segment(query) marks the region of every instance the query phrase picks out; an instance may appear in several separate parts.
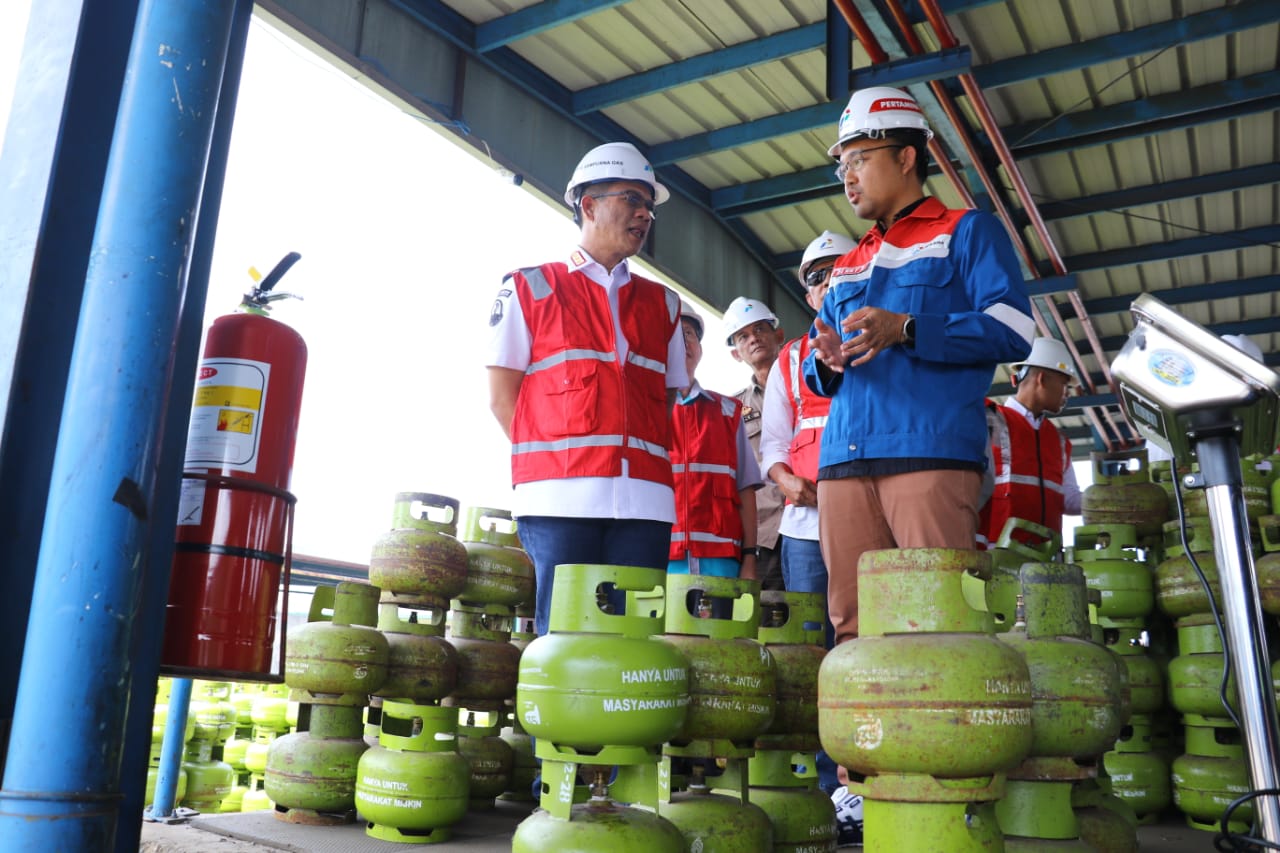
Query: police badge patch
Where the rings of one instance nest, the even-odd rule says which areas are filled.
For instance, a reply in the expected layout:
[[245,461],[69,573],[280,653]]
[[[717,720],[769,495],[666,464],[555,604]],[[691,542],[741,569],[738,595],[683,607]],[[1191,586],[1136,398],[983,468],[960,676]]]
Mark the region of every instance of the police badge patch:
[[489,320],[489,324],[491,327],[499,324],[503,318],[504,310],[504,304],[503,300],[499,298],[494,301]]

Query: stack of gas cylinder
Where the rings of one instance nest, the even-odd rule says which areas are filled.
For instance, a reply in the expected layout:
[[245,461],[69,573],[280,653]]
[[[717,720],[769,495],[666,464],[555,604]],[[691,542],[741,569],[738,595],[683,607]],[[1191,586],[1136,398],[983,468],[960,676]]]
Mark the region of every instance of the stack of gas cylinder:
[[231,794],[235,781],[235,770],[222,759],[223,746],[234,733],[236,727],[237,711],[231,700],[231,684],[226,682],[195,681],[192,686],[192,699],[187,720],[195,722],[194,734],[187,743],[181,768],[186,779],[185,795],[181,797],[182,806],[202,812],[219,812],[224,800]]
[[[494,808],[495,799],[511,790],[517,757],[511,741],[501,736],[501,728],[514,700],[521,649],[511,642],[517,607],[532,601],[535,593],[535,575],[532,561],[521,547],[510,511],[474,506],[466,512],[461,535],[466,563],[465,584],[452,600],[449,613],[449,641],[457,651],[459,663],[457,684],[444,704],[458,711],[458,749],[470,765],[471,808],[481,810]],[[520,759],[528,783],[533,783],[529,770],[534,763],[530,744],[515,742],[527,749]]]
[[819,671],[826,652],[823,647],[826,616],[825,594],[767,591],[761,593],[761,615],[757,638],[769,652],[775,663],[777,691],[776,711],[769,727],[756,737],[754,753],[748,760],[750,802],[764,810],[772,826],[775,851],[828,850],[837,842],[834,807],[828,795],[816,786],[816,753],[820,746],[817,702]]
[[828,795],[817,789],[814,754],[818,747],[815,705],[825,612],[822,595],[778,592],[762,596],[755,580],[666,573],[644,568],[592,565],[561,565],[555,571],[549,633],[527,645],[520,662],[515,716],[535,739],[541,766],[541,809],[522,823],[513,840],[513,851],[542,851],[551,849],[744,853],[836,849],[835,810]]
[[264,789],[280,819],[317,824],[354,821],[357,764],[368,746],[363,737],[362,713],[371,695],[386,679],[390,654],[387,640],[376,628],[378,589],[367,584],[344,582],[335,587],[317,587],[307,624],[289,633],[284,678],[298,707],[297,731],[269,743]]
[[[1175,473],[1167,461],[1153,466],[1153,481],[1165,486],[1171,494],[1169,520],[1164,524],[1163,559],[1155,570],[1158,608],[1171,619],[1176,639],[1176,655],[1168,663],[1169,700],[1182,719],[1183,751],[1172,763],[1173,800],[1192,826],[1215,829],[1227,805],[1250,788],[1241,735],[1232,714],[1240,708],[1234,679],[1224,686],[1232,711],[1223,704],[1224,649],[1217,619],[1222,618],[1222,602],[1212,527],[1203,490],[1186,488],[1196,480],[1195,466]],[[1272,514],[1277,458],[1273,456],[1264,466],[1260,457],[1242,459],[1242,489],[1256,563],[1258,586],[1264,609],[1273,614],[1279,612],[1276,592],[1280,587],[1280,561],[1267,555],[1275,551],[1279,518]],[[1246,803],[1232,814],[1231,829],[1243,832],[1252,818],[1252,808]],[[1175,475],[1183,485],[1181,493],[1185,525],[1179,521],[1172,493]]]
[[427,843],[443,841],[466,812],[469,788],[467,761],[457,751],[457,710],[440,705],[459,683],[459,654],[445,638],[448,603],[466,584],[468,553],[456,537],[458,501],[429,493],[404,492],[395,497],[392,529],[374,544],[370,562],[370,580],[381,589],[377,623],[390,648],[388,678],[376,691],[366,727],[366,739],[373,744],[360,761],[356,805],[367,822],[367,835],[384,840]]
[[[679,828],[655,812],[662,744],[680,735],[689,711],[689,662],[676,647],[654,636],[663,630],[666,574],[659,570],[633,567],[565,564],[555,567],[549,633],[529,643],[520,660],[515,711],[524,729],[536,739],[536,752],[541,761],[541,808],[521,823],[513,838],[513,853],[538,853],[560,849],[681,853],[688,849]],[[606,604],[611,592],[626,595],[624,612],[616,613]],[[610,796],[611,785],[627,790],[628,806]],[[589,786],[579,787],[580,769]]]
[[[160,761],[169,708],[169,701],[172,684],[170,679],[162,677],[158,682],[156,703],[154,708],[150,754],[145,792],[145,801],[149,806],[154,800],[155,789],[159,773]],[[174,802],[181,803],[186,793],[187,779],[185,770],[179,769]],[[196,719],[188,713],[183,739],[184,750],[195,734]]]
[[222,757],[235,771],[236,779],[230,794],[224,799],[221,811],[230,812],[262,810],[273,807],[264,791],[264,776],[270,743],[281,735],[287,733],[296,722],[296,705],[291,706],[288,700],[288,687],[276,684],[235,684],[230,698],[238,713],[235,734],[224,744]]

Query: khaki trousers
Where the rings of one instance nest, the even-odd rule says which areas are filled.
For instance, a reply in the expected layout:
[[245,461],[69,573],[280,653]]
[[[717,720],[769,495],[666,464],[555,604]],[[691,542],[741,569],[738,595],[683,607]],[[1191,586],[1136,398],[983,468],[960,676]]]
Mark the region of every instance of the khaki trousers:
[[971,470],[930,470],[900,474],[820,480],[817,488],[821,550],[828,569],[828,608],[838,644],[858,636],[857,566],[863,552],[882,549],[934,547],[974,549],[981,475]]

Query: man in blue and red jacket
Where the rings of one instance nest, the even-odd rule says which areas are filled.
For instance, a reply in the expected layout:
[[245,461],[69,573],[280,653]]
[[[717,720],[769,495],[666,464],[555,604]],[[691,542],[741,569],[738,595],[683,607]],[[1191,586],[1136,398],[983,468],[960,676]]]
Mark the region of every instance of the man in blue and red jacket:
[[807,386],[832,400],[819,457],[818,499],[821,549],[829,570],[828,607],[838,643],[858,636],[857,562],[866,550],[925,547],[973,548],[978,524],[979,494],[988,448],[983,399],[997,365],[1026,357],[1036,328],[1010,238],[995,217],[980,211],[949,209],[924,193],[930,128],[910,94],[880,86],[855,92],[839,122],[837,140],[829,152],[838,162],[837,175],[857,216],[874,223],[854,250],[837,261],[822,308],[812,330],[812,352],[803,365]]

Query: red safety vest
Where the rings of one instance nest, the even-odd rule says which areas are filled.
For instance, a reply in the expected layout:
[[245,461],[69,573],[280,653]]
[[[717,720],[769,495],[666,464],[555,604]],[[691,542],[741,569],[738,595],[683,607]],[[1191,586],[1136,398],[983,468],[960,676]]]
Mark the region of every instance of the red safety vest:
[[660,284],[635,276],[618,290],[620,323],[629,348],[624,364],[619,363],[613,322],[606,289],[560,262],[514,272],[510,278],[531,335],[531,358],[517,396],[511,429],[513,483],[565,478],[621,476],[623,459],[627,460],[629,476],[671,486],[672,476],[668,450],[670,434],[666,403],[667,348],[678,324],[679,297]]
[[817,482],[822,432],[826,425],[831,399],[814,394],[803,381],[801,366],[810,351],[809,337],[801,337],[786,343],[780,355],[784,367],[781,371],[792,414],[792,426],[795,433],[789,449],[789,464],[793,473],[812,482]]
[[668,558],[675,561],[689,556],[740,558],[743,533],[737,477],[738,451],[737,441],[742,405],[738,399],[707,391],[688,404],[675,404],[672,415],[672,470],[674,474],[676,516]]
[[1039,430],[1034,429],[1020,412],[988,401],[991,435],[995,485],[992,497],[981,513],[979,528],[993,545],[1001,534],[1008,518],[1018,517],[1061,532],[1064,506],[1063,481],[1066,468],[1070,463],[1071,445],[1048,419],[1042,420]]

